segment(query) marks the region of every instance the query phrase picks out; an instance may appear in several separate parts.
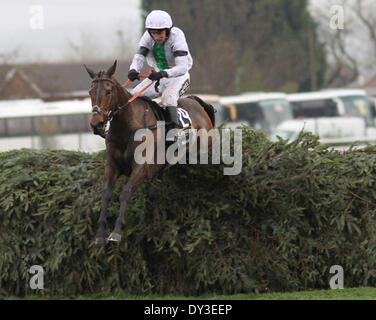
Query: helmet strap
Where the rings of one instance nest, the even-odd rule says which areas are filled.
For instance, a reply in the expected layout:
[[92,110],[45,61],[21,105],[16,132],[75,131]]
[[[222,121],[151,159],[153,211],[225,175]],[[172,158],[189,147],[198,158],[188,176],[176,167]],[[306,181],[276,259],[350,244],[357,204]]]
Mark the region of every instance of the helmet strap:
[[166,31],[166,37],[168,38],[170,34],[171,30],[173,27],[172,25],[171,28],[167,28]]

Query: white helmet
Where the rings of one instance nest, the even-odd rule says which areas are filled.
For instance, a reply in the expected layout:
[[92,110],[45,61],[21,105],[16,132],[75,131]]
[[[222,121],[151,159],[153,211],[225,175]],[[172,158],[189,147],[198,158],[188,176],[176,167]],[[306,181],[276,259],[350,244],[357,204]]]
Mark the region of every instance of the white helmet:
[[172,20],[170,16],[167,12],[160,10],[154,10],[150,12],[146,18],[145,23],[145,28],[148,29],[168,29],[172,28]]

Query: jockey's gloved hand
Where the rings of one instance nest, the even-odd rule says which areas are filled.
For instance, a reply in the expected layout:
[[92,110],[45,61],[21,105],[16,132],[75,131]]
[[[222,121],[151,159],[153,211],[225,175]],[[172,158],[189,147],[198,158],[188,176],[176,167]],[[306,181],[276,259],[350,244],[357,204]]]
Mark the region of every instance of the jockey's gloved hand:
[[168,75],[166,71],[162,71],[156,72],[155,71],[151,73],[148,78],[151,80],[155,80],[157,81],[164,77],[168,77]]
[[139,81],[138,74],[139,76],[139,72],[135,71],[137,70],[132,69],[130,71],[129,69],[128,75],[128,79],[132,81],[136,80],[137,78]]

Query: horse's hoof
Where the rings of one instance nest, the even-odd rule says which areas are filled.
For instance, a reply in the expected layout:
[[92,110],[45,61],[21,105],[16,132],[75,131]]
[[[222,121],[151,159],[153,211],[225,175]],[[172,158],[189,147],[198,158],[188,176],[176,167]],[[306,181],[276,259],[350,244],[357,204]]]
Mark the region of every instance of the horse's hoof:
[[121,235],[117,233],[112,232],[108,238],[107,240],[109,241],[120,242],[121,240]]
[[103,237],[96,237],[95,240],[95,245],[100,246],[104,246],[107,242],[107,240]]

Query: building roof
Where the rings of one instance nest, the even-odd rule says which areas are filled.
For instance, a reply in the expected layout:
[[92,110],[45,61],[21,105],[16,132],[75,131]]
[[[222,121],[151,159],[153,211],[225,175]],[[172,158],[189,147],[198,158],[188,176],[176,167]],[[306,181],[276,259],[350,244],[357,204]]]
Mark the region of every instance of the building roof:
[[[39,88],[37,84],[30,80],[30,78],[26,76],[24,72],[13,67],[6,73],[4,73],[5,75],[0,83],[0,95],[2,94],[4,90],[9,89],[8,90],[12,90],[12,88],[8,88],[10,85],[10,87],[15,84],[13,83],[12,83],[15,79],[17,77],[21,78],[21,80],[28,88],[29,94],[30,92],[34,96],[42,97],[43,93],[41,89]],[[17,83],[15,86],[17,87]]]
[[[4,83],[17,72],[19,74],[30,82],[33,87],[40,91],[43,97],[54,96],[65,96],[69,97],[73,95],[81,95],[86,94],[90,86],[91,80],[83,66],[83,63],[58,63],[54,64],[40,64],[18,65],[0,65],[0,83]],[[129,61],[118,61],[115,76],[119,81],[121,83],[126,81],[129,67]],[[111,66],[113,61],[108,62],[92,63],[86,65],[95,71],[105,70]]]

